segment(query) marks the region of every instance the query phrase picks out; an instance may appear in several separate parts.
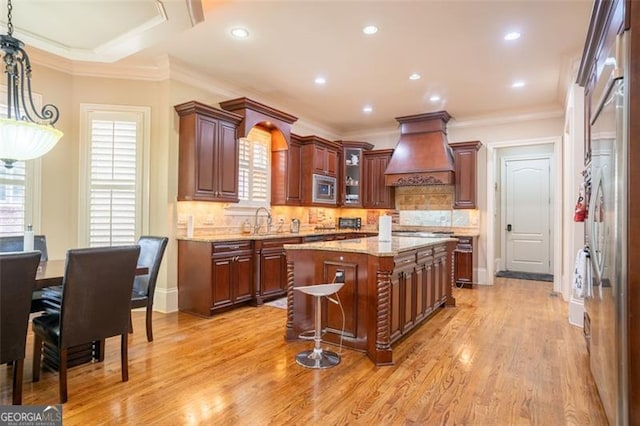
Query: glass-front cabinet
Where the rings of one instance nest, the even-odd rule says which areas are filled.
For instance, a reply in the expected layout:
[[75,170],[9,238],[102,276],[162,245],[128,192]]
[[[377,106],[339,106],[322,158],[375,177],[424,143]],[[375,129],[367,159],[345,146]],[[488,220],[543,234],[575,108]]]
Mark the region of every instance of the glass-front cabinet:
[[342,162],[343,164],[342,183],[341,187],[342,191],[342,196],[341,198],[343,207],[349,207],[362,208],[363,202],[363,192],[362,190],[364,177],[363,168],[363,151],[372,149],[373,145],[367,142],[349,141],[341,141],[343,148]]

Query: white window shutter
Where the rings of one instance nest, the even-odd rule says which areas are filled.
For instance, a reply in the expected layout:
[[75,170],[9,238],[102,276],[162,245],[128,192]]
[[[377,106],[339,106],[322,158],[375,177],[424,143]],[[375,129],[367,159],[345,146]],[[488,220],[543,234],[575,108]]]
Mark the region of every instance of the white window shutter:
[[249,207],[256,207],[260,206],[269,207],[270,201],[270,172],[271,138],[270,133],[253,128],[247,138],[241,138],[239,142],[239,186],[238,190],[239,194],[240,204]]
[[137,157],[137,121],[111,120],[92,119],[91,124],[90,158],[89,219],[89,246],[94,247],[134,244],[136,240],[136,227]]

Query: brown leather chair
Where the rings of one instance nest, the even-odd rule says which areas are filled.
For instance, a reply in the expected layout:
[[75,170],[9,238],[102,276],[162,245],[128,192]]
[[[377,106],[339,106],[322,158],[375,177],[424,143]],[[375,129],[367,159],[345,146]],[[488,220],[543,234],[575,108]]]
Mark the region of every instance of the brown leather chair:
[[[146,335],[149,342],[153,341],[152,318],[154,296],[157,278],[159,270],[168,241],[168,237],[141,236],[137,242],[141,249],[138,261],[138,265],[147,267],[150,270],[148,274],[135,277],[131,300],[131,309],[146,307]],[[132,323],[129,328],[133,331]]]
[[22,383],[27,332],[30,312],[31,297],[35,284],[35,278],[40,258],[40,253],[34,252],[5,253],[0,255],[0,363],[11,363],[13,367],[13,404],[22,404]]
[[43,340],[57,348],[59,361],[59,386],[61,403],[67,402],[67,369],[68,363],[67,352],[68,348],[116,336],[121,336],[121,359],[122,381],[128,381],[128,347],[127,342],[129,327],[130,300],[140,247],[137,245],[131,246],[80,249],[68,250],[67,255],[66,268],[62,288],[62,305],[59,313],[48,313],[33,319],[34,343],[33,372],[33,382],[39,381]]
[[[23,251],[24,243],[24,236],[5,236],[0,238],[0,252],[19,252]],[[44,311],[46,308],[46,304],[44,301],[44,294],[43,290],[35,290],[32,295],[31,312],[35,312]],[[41,252],[41,261],[48,261],[48,255],[46,237],[43,235],[34,235],[34,250]]]

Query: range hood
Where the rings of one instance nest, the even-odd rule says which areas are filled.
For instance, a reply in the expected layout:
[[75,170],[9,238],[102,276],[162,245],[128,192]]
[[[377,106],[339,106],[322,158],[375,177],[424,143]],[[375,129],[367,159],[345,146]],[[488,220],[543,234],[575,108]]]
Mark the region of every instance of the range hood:
[[395,118],[400,124],[401,135],[386,169],[385,174],[385,186],[406,186],[451,184],[455,183],[454,170],[454,163],[452,151],[447,142],[446,129],[446,124],[452,117],[445,111],[435,112]]

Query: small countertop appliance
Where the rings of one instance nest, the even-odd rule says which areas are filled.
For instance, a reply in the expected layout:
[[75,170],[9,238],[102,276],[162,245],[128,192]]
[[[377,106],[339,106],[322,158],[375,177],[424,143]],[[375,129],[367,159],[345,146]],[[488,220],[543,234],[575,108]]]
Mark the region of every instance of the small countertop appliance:
[[339,217],[338,220],[338,228],[341,229],[351,229],[360,230],[361,228],[361,218],[359,217]]

